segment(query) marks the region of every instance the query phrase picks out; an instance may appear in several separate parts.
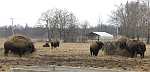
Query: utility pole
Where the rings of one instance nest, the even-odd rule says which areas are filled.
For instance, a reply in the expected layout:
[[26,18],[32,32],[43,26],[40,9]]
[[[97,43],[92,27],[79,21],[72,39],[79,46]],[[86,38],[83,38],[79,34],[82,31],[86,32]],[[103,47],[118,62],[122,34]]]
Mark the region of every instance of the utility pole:
[[[118,28],[118,24],[116,21],[115,26],[115,31],[114,36],[115,34],[115,39],[119,38],[118,37],[118,33],[119,31],[118,30],[119,26]],[[117,21],[117,18],[115,18],[116,20]]]
[[48,41],[50,42],[51,41],[50,36],[49,25],[48,18],[46,21],[46,26],[48,34]]
[[11,27],[12,31],[12,35],[16,34],[14,32],[14,26],[13,28],[14,24],[13,25],[14,21],[14,18],[10,18],[10,19],[12,22],[12,29]]
[[98,31],[102,31],[102,21],[100,15],[98,19],[98,24],[100,25],[100,29],[98,29]]
[[150,39],[150,35],[149,22],[149,15],[148,17],[149,13],[149,0],[148,1],[147,14],[148,14],[147,17],[148,15],[147,20],[148,27],[147,30],[148,28],[147,39],[147,44],[149,44]]
[[116,40],[118,38],[119,32],[119,26],[116,22],[116,32],[117,30],[116,35]]
[[140,13],[139,6],[139,0],[137,0],[137,11],[136,9],[137,13],[137,18],[136,22],[137,20],[137,25],[136,29],[137,33],[137,40],[139,40],[139,25],[140,27],[139,22],[139,11]]

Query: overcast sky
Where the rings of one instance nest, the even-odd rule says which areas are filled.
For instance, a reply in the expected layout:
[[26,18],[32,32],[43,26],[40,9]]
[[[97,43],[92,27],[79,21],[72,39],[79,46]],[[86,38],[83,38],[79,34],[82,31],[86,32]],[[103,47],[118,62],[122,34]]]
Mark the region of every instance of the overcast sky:
[[128,0],[0,0],[0,26],[7,25],[11,25],[11,21],[10,18],[13,17],[14,19],[14,24],[18,24],[25,25],[26,23],[30,25],[30,26],[34,26],[37,22],[38,18],[40,17],[41,13],[47,11],[48,9],[57,8],[64,8],[68,9],[74,13],[80,21],[81,22],[83,22],[85,20],[90,21],[88,22],[92,25],[96,25],[98,21],[98,17],[100,16],[101,17],[103,22],[106,23],[109,18],[109,14],[110,15],[112,10],[116,9],[115,5],[121,5],[119,4],[124,3]]

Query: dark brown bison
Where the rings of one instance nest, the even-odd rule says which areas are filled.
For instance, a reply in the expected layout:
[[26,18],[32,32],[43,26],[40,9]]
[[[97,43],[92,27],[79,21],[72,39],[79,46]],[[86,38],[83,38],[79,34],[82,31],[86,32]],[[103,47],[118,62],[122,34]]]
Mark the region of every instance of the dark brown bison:
[[126,47],[126,42],[129,40],[125,37],[123,37],[119,39],[115,42],[118,43],[116,45],[121,49],[125,49]]
[[99,41],[90,45],[90,50],[91,56],[97,56],[99,51],[102,47],[104,45],[103,42]]
[[54,48],[59,47],[60,42],[58,41],[52,41],[51,44],[52,49],[54,46]]
[[26,53],[33,53],[35,50],[34,44],[30,41],[25,38],[24,38],[20,36],[16,36],[12,37],[9,41],[8,39],[4,44],[4,53],[6,57],[10,51],[11,53],[19,55],[20,57]]
[[48,42],[47,42],[42,46],[45,47],[50,47]]
[[137,56],[137,54],[140,54],[141,58],[144,58],[144,54],[146,50],[146,46],[143,42],[136,40],[131,40],[127,41],[127,48],[126,48],[129,52],[132,58]]

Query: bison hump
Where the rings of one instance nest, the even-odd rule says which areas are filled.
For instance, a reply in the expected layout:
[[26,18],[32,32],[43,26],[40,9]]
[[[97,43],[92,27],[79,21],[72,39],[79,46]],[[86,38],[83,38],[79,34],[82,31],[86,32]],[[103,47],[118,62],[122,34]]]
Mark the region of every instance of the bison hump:
[[18,35],[14,36],[13,36],[9,38],[6,42],[10,42],[8,43],[14,46],[19,48],[24,47],[25,47],[30,44],[28,43],[31,43],[31,40],[28,38],[24,36]]
[[98,44],[96,43],[92,43],[90,46],[90,48],[94,48],[98,47]]

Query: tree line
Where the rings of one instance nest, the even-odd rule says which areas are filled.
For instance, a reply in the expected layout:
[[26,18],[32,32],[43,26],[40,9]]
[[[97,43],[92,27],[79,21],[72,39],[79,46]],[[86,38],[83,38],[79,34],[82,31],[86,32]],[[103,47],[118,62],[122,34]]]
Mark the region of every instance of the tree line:
[[[53,31],[58,29],[49,29],[50,39],[56,39],[63,40],[65,42],[87,42],[88,39],[87,34],[91,32],[98,31],[102,31],[107,32],[113,34],[114,34],[114,33],[116,29],[114,26],[110,25],[100,24],[102,25],[98,24],[99,25],[92,27],[88,25],[90,24],[86,21],[84,22],[82,23],[84,24],[79,24],[75,27],[71,27],[73,28],[71,30],[70,27],[66,28],[62,31],[65,31],[61,33],[61,34],[60,36],[59,30],[59,28],[57,32]],[[48,40],[48,32],[46,27],[42,25],[38,25],[34,27],[31,27],[27,25],[24,27],[20,25],[14,25],[13,27],[11,26],[4,26],[0,27],[0,37],[2,38],[6,38],[12,35],[13,34],[12,32],[12,28],[14,28],[14,32],[15,34],[19,34],[27,36],[33,39],[46,40]],[[101,28],[103,29],[100,29]],[[67,33],[64,33],[65,32]],[[52,34],[53,33],[55,34]]]
[[149,42],[149,22],[150,24],[149,20],[150,16],[149,5],[149,1],[145,1],[147,0],[143,1],[134,1],[128,2],[127,0],[126,4],[122,4],[116,8],[118,9],[114,11],[113,12],[110,18],[110,22],[112,22],[112,24],[116,25],[120,28],[118,28],[119,30],[119,34],[127,37],[135,39],[135,37],[138,41],[141,38],[146,38],[148,44]]

